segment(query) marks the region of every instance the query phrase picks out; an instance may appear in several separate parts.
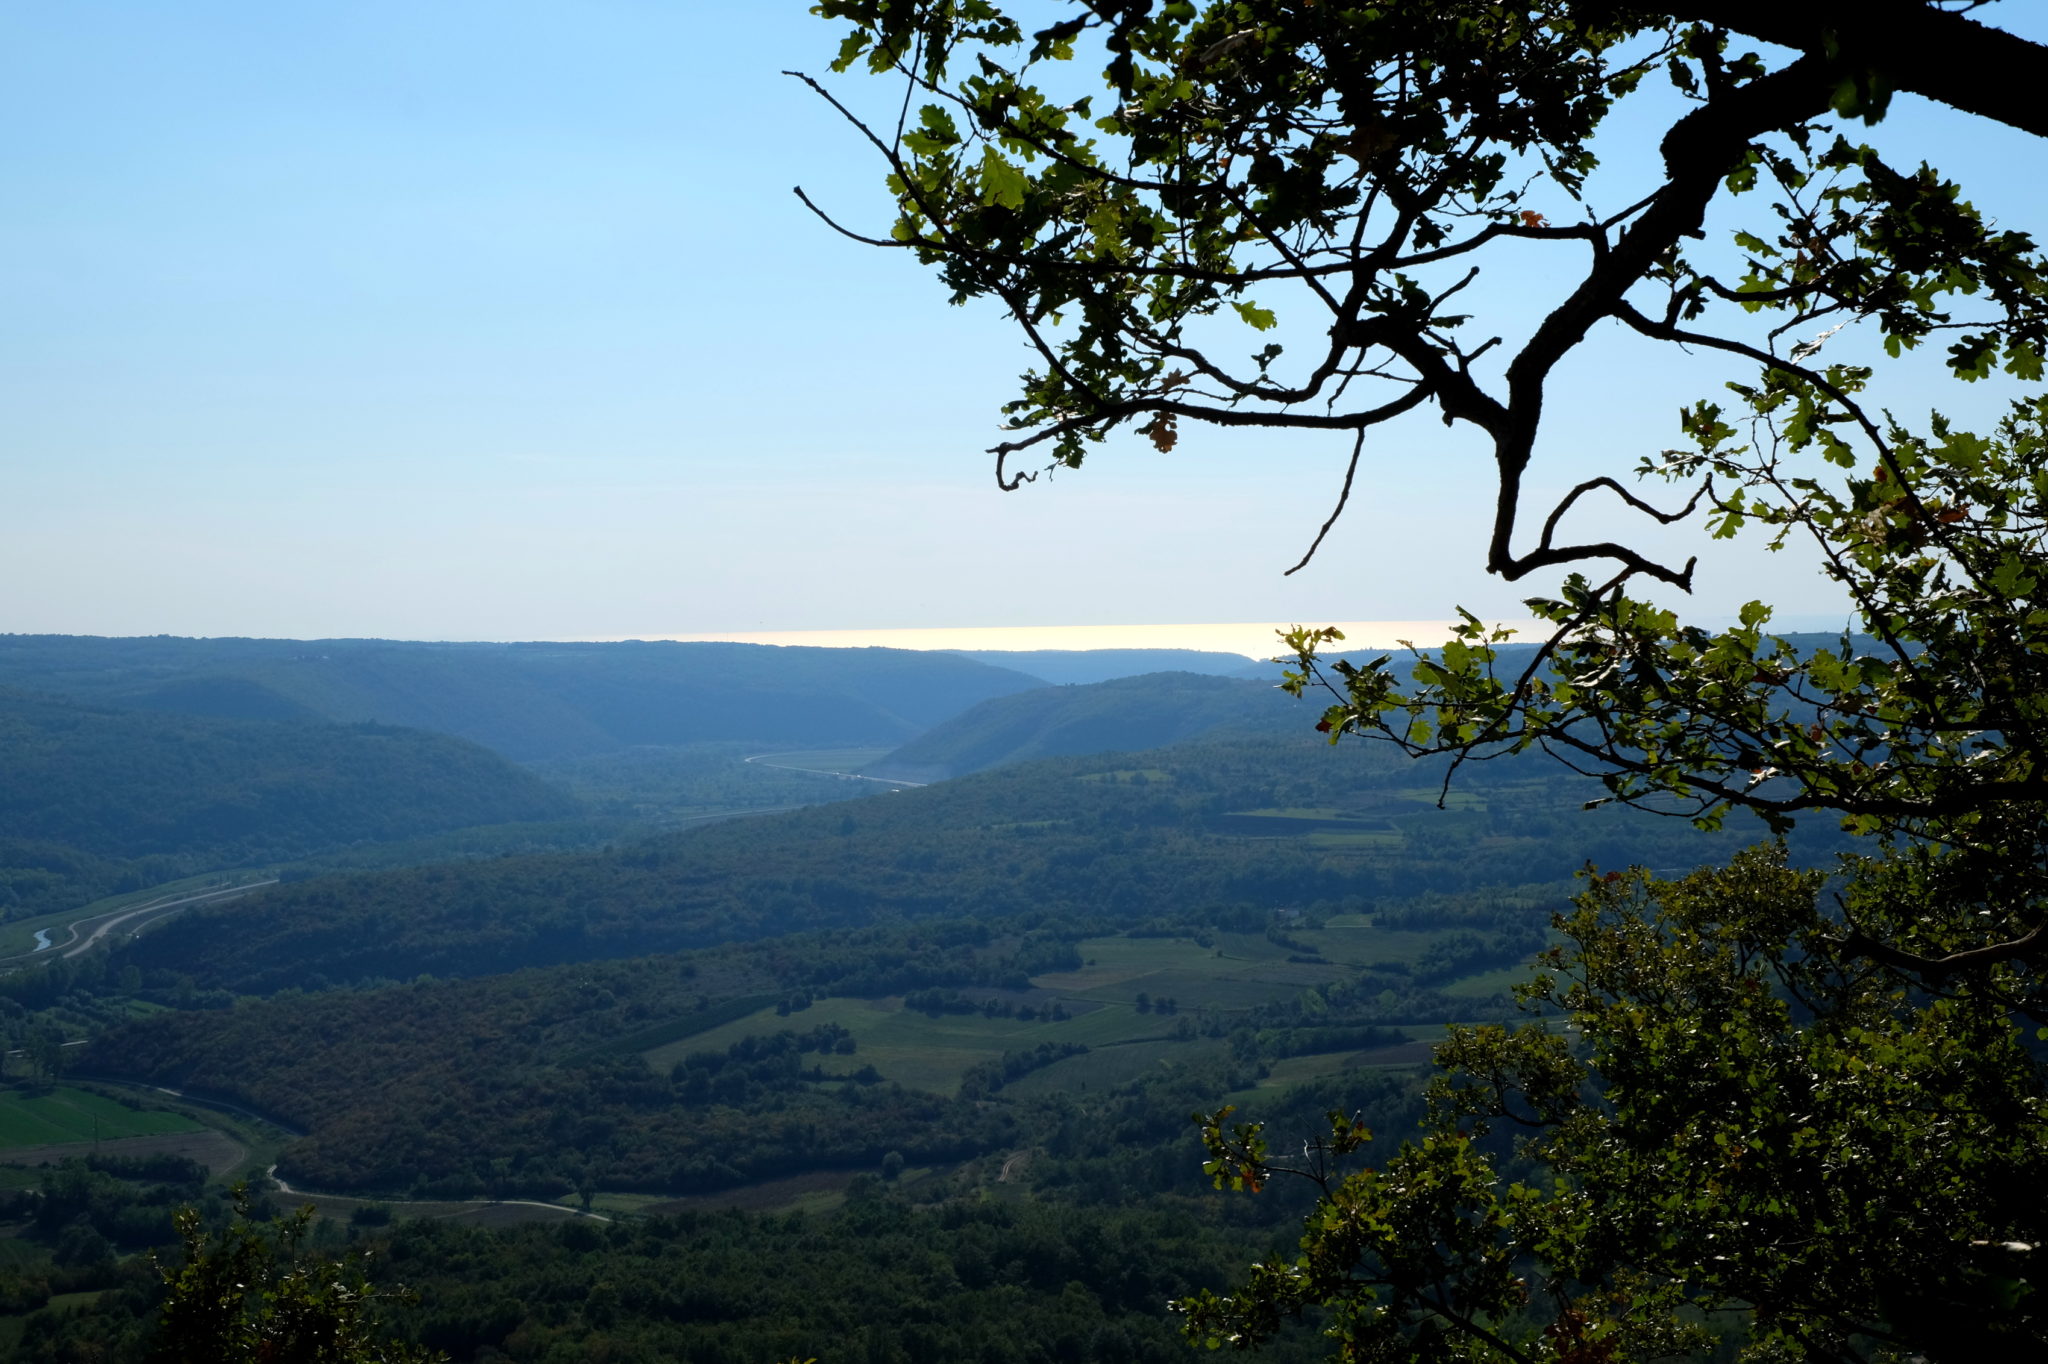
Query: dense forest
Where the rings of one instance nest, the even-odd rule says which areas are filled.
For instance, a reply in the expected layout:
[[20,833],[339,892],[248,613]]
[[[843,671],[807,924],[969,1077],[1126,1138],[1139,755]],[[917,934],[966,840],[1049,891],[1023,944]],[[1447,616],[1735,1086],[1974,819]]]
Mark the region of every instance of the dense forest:
[[1022,764],[936,786],[699,829],[590,853],[513,857],[282,885],[229,907],[190,914],[127,951],[136,964],[245,994],[432,975],[471,976],[554,962],[620,957],[899,918],[969,915],[991,922],[1038,914],[1123,921],[1264,918],[1277,906],[1328,912],[1365,909],[1382,899],[1541,883],[1561,887],[1582,864],[1688,867],[1745,837],[1705,838],[1678,822],[1616,808],[1582,810],[1589,787],[1536,760],[1489,765],[1442,810],[1434,771],[1365,753],[1329,754],[1310,740],[1274,739],[1186,745],[1108,761],[1090,756]]
[[103,895],[216,868],[262,865],[362,842],[378,842],[470,826],[561,820],[579,809],[571,796],[473,743],[445,735],[379,725],[219,719],[114,709],[12,691],[0,693],[0,871],[0,912],[16,917],[80,904]]
[[945,780],[1013,762],[1048,757],[1155,748],[1231,730],[1275,734],[1303,729],[1303,710],[1269,684],[1184,672],[1160,672],[1113,680],[1090,686],[1044,688],[985,701],[908,742],[868,769],[873,774],[922,781]]
[[517,760],[569,757],[644,745],[735,739],[894,745],[980,700],[1044,685],[1036,677],[952,655],[899,650],[794,648],[730,644],[641,643],[441,644],[373,640],[135,639],[0,635],[0,685],[64,694],[120,706],[232,718],[307,718],[416,727],[467,738]]
[[[649,745],[545,760],[523,773],[465,741],[375,726],[203,717],[25,698],[13,729],[54,753],[90,754],[93,735],[121,757],[66,769],[82,791],[107,772],[135,773],[128,799],[195,830],[199,796],[246,770],[249,788],[343,789],[364,770],[309,744],[385,742],[438,764],[342,846],[273,845],[284,883],[168,920],[108,950],[0,977],[0,1026],[26,1059],[10,1093],[32,1106],[58,1082],[222,1104],[263,1128],[278,1180],[323,1201],[325,1244],[372,1247],[371,1265],[423,1293],[391,1328],[462,1360],[799,1354],[834,1332],[877,1360],[988,1350],[993,1312],[1043,1333],[1000,1357],[1164,1358],[1179,1350],[1162,1298],[1226,1284],[1250,1237],[1285,1246],[1307,1190],[1244,1202],[1209,1191],[1193,1114],[1226,1099],[1301,1131],[1338,1105],[1366,1117],[1390,1151],[1421,1113],[1416,1071],[1445,1026],[1512,1015],[1508,990],[1586,863],[1688,868],[1755,837],[1753,827],[1710,837],[1652,814],[1588,805],[1588,784],[1534,758],[1487,763],[1446,791],[1441,767],[1370,750],[1330,751],[1264,683],[1165,674],[991,699],[929,732],[979,772],[909,790],[816,768],[857,750],[759,764],[752,742]],[[232,1219],[216,1183],[106,1162],[17,1177],[22,1256],[0,1276],[21,1358],[72,1361],[134,1345],[157,1291],[129,1252],[164,1240],[168,1207],[190,1194],[214,1227]],[[847,1336],[846,1296],[729,1299],[730,1277],[802,1245],[820,1282],[862,1283],[874,1310]],[[589,1209],[610,1220],[484,1229],[410,1222],[406,1208],[487,1207],[507,1198]],[[447,754],[464,755],[498,804],[432,825],[422,796],[458,790]],[[707,1212],[721,1200],[817,1198],[810,1213]],[[1278,1347],[1290,1359],[1317,1352],[1307,1330]],[[1166,747],[1104,752],[1120,739],[1162,737]],[[171,762],[187,750],[214,755],[205,772]],[[92,1308],[37,1309],[93,1293]]]
[[[1064,1103],[1042,1108],[1028,1165],[988,1159],[933,1173],[898,1151],[849,1183],[843,1202],[830,1212],[769,1214],[656,1207],[628,1220],[533,1224],[490,1230],[437,1221],[393,1219],[404,1205],[363,1204],[351,1217],[326,1224],[317,1248],[329,1254],[367,1251],[376,1282],[418,1295],[391,1316],[394,1334],[445,1351],[454,1360],[851,1358],[909,1364],[946,1359],[1168,1361],[1186,1356],[1165,1300],[1227,1283],[1248,1254],[1284,1252],[1307,1191],[1280,1188],[1264,1199],[1227,1198],[1207,1188],[1186,1110],[1236,1081],[1228,1064],[1166,1072],[1092,1106]],[[20,1202],[37,1213],[29,1238],[58,1248],[44,1268],[0,1273],[17,1309],[34,1308],[56,1293],[88,1291],[86,1304],[29,1315],[12,1357],[51,1364],[137,1356],[160,1285],[139,1261],[117,1259],[122,1244],[142,1244],[179,1197],[219,1205],[171,1161],[149,1167],[95,1158],[48,1172]],[[1385,1133],[1372,1149],[1389,1152],[1415,1121],[1419,1105],[1404,1079],[1363,1073],[1338,1086],[1302,1086],[1262,1110],[1276,1120],[1306,1126],[1323,1107],[1341,1103]],[[1280,1360],[1321,1358],[1323,1344],[1306,1324],[1269,1349]]]

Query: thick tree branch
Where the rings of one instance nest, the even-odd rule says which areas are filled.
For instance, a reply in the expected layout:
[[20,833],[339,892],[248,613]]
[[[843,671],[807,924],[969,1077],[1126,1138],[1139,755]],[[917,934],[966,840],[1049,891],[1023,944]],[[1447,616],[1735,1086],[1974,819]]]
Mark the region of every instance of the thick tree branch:
[[2048,103],[2040,95],[2048,77],[2048,48],[1919,0],[1680,0],[1665,7],[1675,18],[1707,23],[1811,55],[1835,50],[1837,68],[1860,65],[1879,74],[1888,85],[2039,136],[2048,136]]
[[[1508,368],[1507,420],[1494,432],[1499,480],[1487,568],[1512,582],[1540,568],[1608,554],[1608,545],[1559,550],[1545,545],[1524,556],[1514,553],[1513,540],[1523,480],[1541,423],[1545,385],[1552,369],[1582,341],[1595,323],[1614,314],[1628,292],[1680,241],[1699,232],[1710,202],[1756,138],[1824,111],[1830,88],[1827,69],[1819,59],[1803,58],[1687,115],[1666,134],[1662,146],[1670,181],[1599,260],[1571,296],[1547,317]],[[1677,571],[1616,545],[1613,560],[1688,590],[1692,566]]]

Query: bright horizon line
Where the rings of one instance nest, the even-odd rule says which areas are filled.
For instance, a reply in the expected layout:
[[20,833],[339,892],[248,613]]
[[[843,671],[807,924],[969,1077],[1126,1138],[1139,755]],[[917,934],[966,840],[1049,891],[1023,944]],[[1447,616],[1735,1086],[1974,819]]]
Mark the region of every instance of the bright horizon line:
[[[925,627],[921,628],[704,632],[646,635],[638,638],[676,642],[721,642],[837,648],[879,647],[935,651],[1077,651],[1107,649],[1183,649],[1237,654],[1254,661],[1282,654],[1275,622],[991,627]],[[1375,649],[1396,647],[1405,639],[1430,648],[1450,638],[1454,622],[1445,620],[1308,622],[1319,627],[1331,624],[1343,631],[1348,645]]]

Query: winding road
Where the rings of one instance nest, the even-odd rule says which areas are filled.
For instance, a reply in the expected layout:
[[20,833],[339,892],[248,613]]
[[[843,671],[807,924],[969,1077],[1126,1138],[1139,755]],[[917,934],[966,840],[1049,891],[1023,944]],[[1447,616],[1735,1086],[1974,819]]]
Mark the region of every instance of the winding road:
[[869,776],[863,774],[795,766],[790,764],[766,761],[779,754],[768,753],[744,758],[745,763],[812,774],[833,776],[844,779],[868,781],[895,787],[922,787],[927,783]]
[[476,1207],[499,1206],[517,1206],[538,1208],[564,1212],[574,1216],[608,1223],[614,1220],[607,1216],[559,1204],[540,1201],[515,1199],[473,1200],[402,1200],[367,1198],[357,1195],[328,1195],[292,1188],[277,1172],[277,1167],[273,1164],[265,1172],[280,1194],[288,1196],[339,1198],[394,1207],[431,1203],[436,1206],[447,1206],[451,1203]]
[[0,964],[75,957],[92,948],[121,926],[140,920],[148,920],[199,904],[223,901],[275,883],[276,877],[265,880],[184,895],[165,896],[140,904],[80,918],[67,925],[70,937],[62,942],[39,947],[29,952],[0,958]]
[[[293,1139],[304,1137],[304,1132],[273,1117],[225,1100],[144,1082],[89,1075],[80,1075],[74,1078],[161,1094],[191,1104],[225,1111],[267,1125]],[[609,1217],[560,1204],[529,1200],[451,1200],[427,1200],[438,1206],[460,1205],[480,1208],[495,1204],[533,1207],[553,1210],[602,1222],[611,1222]],[[294,1188],[278,1175],[276,1165],[272,1164],[265,1173],[281,1195],[336,1198],[360,1202],[377,1202],[397,1206],[416,1204],[422,1201],[367,1198],[354,1194],[330,1195]]]

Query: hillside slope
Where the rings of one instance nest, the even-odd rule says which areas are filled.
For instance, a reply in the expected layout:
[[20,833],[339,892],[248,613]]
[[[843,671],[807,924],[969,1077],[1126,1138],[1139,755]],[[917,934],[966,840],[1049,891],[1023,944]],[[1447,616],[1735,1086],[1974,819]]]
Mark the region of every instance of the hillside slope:
[[102,880],[144,882],[206,869],[284,859],[355,842],[403,838],[471,826],[566,818],[579,808],[572,798],[479,746],[448,736],[388,727],[223,719],[110,709],[0,689],[0,908],[20,913],[66,906],[110,889]]
[[1131,757],[1055,758],[1017,764],[928,787],[730,822],[597,852],[544,854],[304,880],[186,915],[116,951],[116,963],[188,978],[201,988],[253,993],[410,978],[423,972],[444,978],[715,946],[787,934],[959,916],[990,925],[1052,915],[1144,919],[1200,913],[1261,923],[1279,906],[1363,913],[1375,900],[1539,883],[1563,887],[1580,865],[1688,867],[1756,833],[1703,836],[1685,823],[1615,808],[1581,809],[1595,787],[1541,758],[1488,763],[1465,782],[1452,809],[1436,809],[1441,770],[1360,745],[1336,754],[1311,735],[1181,744]]
[[127,707],[242,719],[305,718],[398,725],[459,735],[520,761],[583,755],[630,747],[721,740],[897,744],[980,701],[1044,685],[1038,678],[950,654],[880,649],[834,649],[672,642],[457,644],[368,640],[136,639],[0,635],[0,683]]
[[952,652],[989,665],[1021,671],[1055,685],[1087,684],[1162,672],[1183,672],[1224,676],[1242,676],[1253,663],[1246,655],[1189,649],[1133,648],[1119,649],[1006,651],[1000,650],[956,650]]
[[1269,684],[1184,672],[1167,672],[1092,684],[1041,689],[989,700],[931,729],[865,770],[872,775],[907,781],[935,782],[1007,764],[1039,758],[1149,749],[1225,732],[1278,734],[1311,729],[1316,716]]

